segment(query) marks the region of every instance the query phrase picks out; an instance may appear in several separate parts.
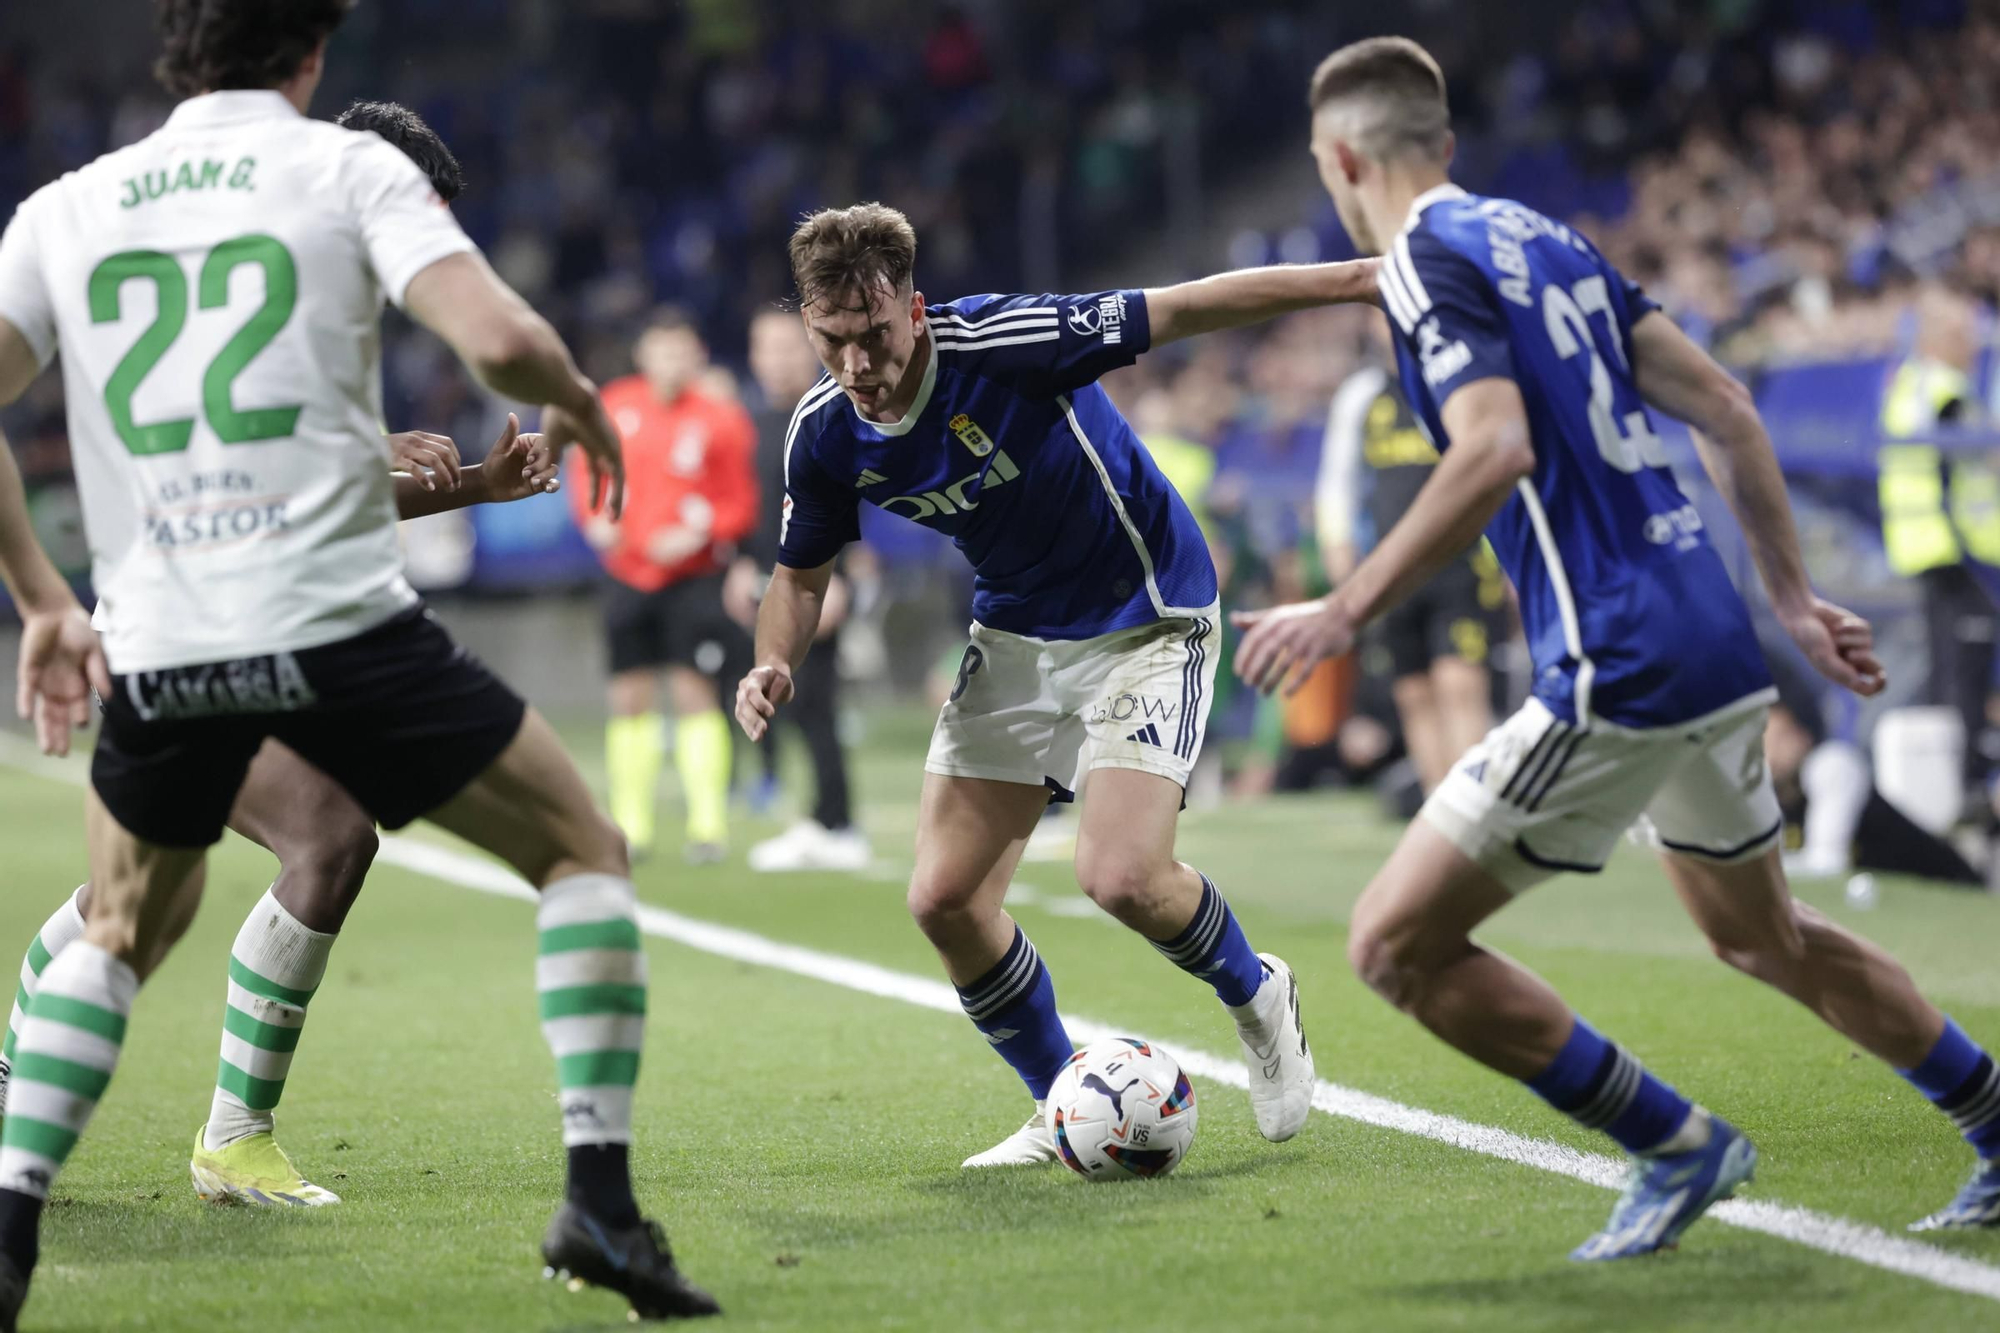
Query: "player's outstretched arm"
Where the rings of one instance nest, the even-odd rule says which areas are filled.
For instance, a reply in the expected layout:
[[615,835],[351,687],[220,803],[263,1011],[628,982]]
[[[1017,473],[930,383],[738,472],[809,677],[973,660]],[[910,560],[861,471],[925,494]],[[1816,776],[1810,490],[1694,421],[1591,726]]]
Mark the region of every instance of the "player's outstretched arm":
[[758,611],[755,640],[754,665],[738,685],[734,715],[751,741],[761,739],[777,709],[793,697],[793,674],[817,635],[835,563],[830,560],[820,566],[804,569],[779,564],[776,568]]
[[498,276],[476,251],[449,255],[425,267],[408,283],[402,303],[411,315],[450,345],[484,386],[509,398],[544,405],[543,433],[552,452],[558,455],[572,442],[583,447],[591,466],[593,501],[607,503],[614,519],[622,512],[624,473],[619,438],[599,400],[595,385],[580,372],[556,331]]
[[[100,641],[78,601],[34,536],[20,475],[5,436],[0,436],[0,579],[14,599],[24,625],[18,664],[17,711],[22,719],[32,719],[43,752],[66,755],[72,729],[88,723],[92,688],[107,694],[112,687]],[[19,353],[31,367],[37,364],[23,337],[6,320],[0,320],[0,384],[11,385],[16,396],[27,380],[9,374],[17,368],[11,358]]]
[[1649,404],[1687,424],[1705,470],[1737,519],[1776,616],[1818,671],[1837,683],[1863,696],[1878,693],[1887,682],[1866,620],[1816,597],[1807,576],[1782,474],[1750,391],[1657,310],[1641,318],[1632,329],[1632,358],[1637,386]]
[[1343,583],[1323,599],[1260,611],[1232,613],[1232,623],[1246,631],[1236,653],[1235,669],[1241,680],[1266,693],[1282,686],[1288,694],[1303,684],[1316,662],[1347,652],[1360,628],[1408,597],[1473,543],[1535,463],[1525,406],[1517,386],[1511,379],[1490,377],[1470,382],[1454,391],[1442,409],[1443,424],[1451,443],[1407,511]]
[[[392,456],[402,467],[393,474],[399,519],[410,519],[482,504],[504,503],[560,490],[558,466],[541,433],[520,433],[517,415],[509,413],[505,427],[482,463],[459,468],[455,446],[449,438],[420,431],[391,436]],[[445,485],[445,469],[424,460],[441,456],[447,450],[457,483]]]
[[1341,303],[1373,303],[1377,301],[1376,271],[1379,261],[1371,258],[1337,263],[1272,266],[1235,271],[1145,292],[1152,347],[1200,334],[1262,322],[1295,311]]

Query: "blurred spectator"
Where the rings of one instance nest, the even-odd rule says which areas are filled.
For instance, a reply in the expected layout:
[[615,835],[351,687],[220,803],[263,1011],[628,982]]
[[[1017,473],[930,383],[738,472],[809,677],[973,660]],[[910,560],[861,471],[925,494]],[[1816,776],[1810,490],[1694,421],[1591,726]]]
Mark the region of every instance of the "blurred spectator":
[[[840,631],[850,602],[847,579],[837,574],[828,587],[817,640],[794,674],[795,696],[760,744],[768,776],[775,765],[777,736],[796,730],[806,744],[814,775],[815,798],[810,815],[774,839],[752,846],[747,859],[752,870],[862,869],[870,859],[870,845],[853,820],[846,750],[838,731]],[[798,314],[769,308],[750,322],[749,365],[761,399],[755,412],[757,467],[765,500],[744,551],[732,565],[724,589],[724,605],[734,619],[753,632],[757,606],[777,560],[782,525],[780,499],[785,493],[787,446],[795,409],[822,372]]]

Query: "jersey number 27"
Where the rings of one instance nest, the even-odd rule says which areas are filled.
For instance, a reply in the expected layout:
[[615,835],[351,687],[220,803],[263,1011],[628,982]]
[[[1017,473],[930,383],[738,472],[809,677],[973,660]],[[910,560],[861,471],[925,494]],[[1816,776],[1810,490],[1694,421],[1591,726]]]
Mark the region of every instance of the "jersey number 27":
[[[252,234],[222,242],[211,249],[200,266],[196,292],[199,310],[217,309],[228,304],[230,276],[237,267],[249,263],[263,268],[265,301],[216,354],[202,375],[203,415],[223,444],[242,444],[292,436],[303,404],[248,409],[237,409],[232,398],[233,381],[280,332],[293,314],[297,292],[296,266],[290,251],[273,236]],[[176,258],[158,251],[133,250],[111,255],[96,266],[88,279],[88,304],[92,324],[116,323],[121,319],[121,293],[128,280],[150,280],[156,291],[156,316],[113,370],[104,387],[105,406],[120,438],[133,455],[177,454],[188,447],[195,422],[189,417],[139,425],[132,416],[132,396],[182,332],[188,316],[188,280]]]
[[1642,467],[1667,467],[1668,457],[1643,408],[1626,413],[1622,425],[1614,415],[1614,385],[1610,372],[1598,350],[1588,314],[1602,313],[1614,354],[1629,375],[1630,367],[1604,275],[1598,274],[1580,280],[1568,291],[1553,283],[1543,286],[1542,305],[1546,329],[1557,354],[1565,360],[1587,352],[1589,359],[1590,400],[1586,413],[1600,456],[1620,473],[1635,473]]

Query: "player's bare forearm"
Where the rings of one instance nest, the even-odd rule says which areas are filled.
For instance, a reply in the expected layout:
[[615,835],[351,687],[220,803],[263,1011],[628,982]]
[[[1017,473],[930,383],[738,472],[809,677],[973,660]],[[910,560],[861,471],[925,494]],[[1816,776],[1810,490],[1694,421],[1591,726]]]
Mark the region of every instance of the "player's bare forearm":
[[483,464],[474,464],[461,469],[459,486],[454,490],[428,489],[412,474],[399,472],[392,474],[399,520],[407,520],[456,510],[488,502],[492,499]]
[[1517,387],[1510,379],[1479,380],[1454,392],[1442,411],[1450,445],[1404,515],[1332,595],[1340,599],[1358,627],[1400,603],[1470,547],[1532,469],[1535,461],[1524,405]]
[[1145,292],[1152,344],[1155,348],[1183,338],[1258,323],[1295,311],[1342,303],[1371,303],[1378,300],[1376,278],[1378,260],[1370,258],[1336,263],[1272,266],[1235,271]]
[[1774,608],[1782,616],[1805,614],[1813,599],[1782,474],[1750,391],[1681,332],[1667,317],[1656,312],[1641,319],[1633,329],[1633,359],[1637,385],[1649,404],[1687,424],[1705,470],[1737,520]]
[[14,457],[4,435],[0,435],[0,578],[18,605],[27,612],[52,612],[76,605],[74,595],[35,537],[25,499],[25,490]]
[[783,565],[776,566],[759,608],[755,639],[755,663],[759,666],[783,666],[787,672],[797,668],[818,633],[833,572],[832,561],[814,568],[801,569]]

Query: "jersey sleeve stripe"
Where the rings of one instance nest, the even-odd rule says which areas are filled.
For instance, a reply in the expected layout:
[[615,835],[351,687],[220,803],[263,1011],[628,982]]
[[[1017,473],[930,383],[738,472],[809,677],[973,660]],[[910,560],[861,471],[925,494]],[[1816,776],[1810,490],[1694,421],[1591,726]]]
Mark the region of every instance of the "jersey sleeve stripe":
[[[802,398],[789,424],[785,439],[783,461],[786,489],[790,489],[793,447],[800,429],[805,420],[841,392],[838,381],[829,377],[811,390]],[[791,507],[786,503],[781,509],[779,541],[783,543],[788,535]]]
[[1000,337],[988,336],[972,338],[940,331],[933,333],[934,343],[941,350],[958,352],[984,350],[1012,345],[1053,341],[1060,339],[1060,329],[1052,329],[1040,332]]
[[936,317],[932,322],[939,327],[946,327],[971,333],[994,332],[1017,327],[1057,327],[1059,322],[1054,314],[1043,315],[1030,312],[1017,312],[975,325],[957,316],[948,315]]
[[1406,335],[1414,333],[1415,325],[1414,307],[1403,289],[1398,275],[1392,263],[1385,263],[1378,267],[1378,284],[1388,309]]
[[976,319],[971,319],[955,312],[947,312],[936,317],[937,320],[956,322],[970,329],[978,329],[987,325],[1026,316],[1054,316],[1058,313],[1054,306],[1012,308]]
[[1414,266],[1409,246],[1408,233],[1398,235],[1393,247],[1393,263],[1418,316],[1431,308],[1432,302]]

